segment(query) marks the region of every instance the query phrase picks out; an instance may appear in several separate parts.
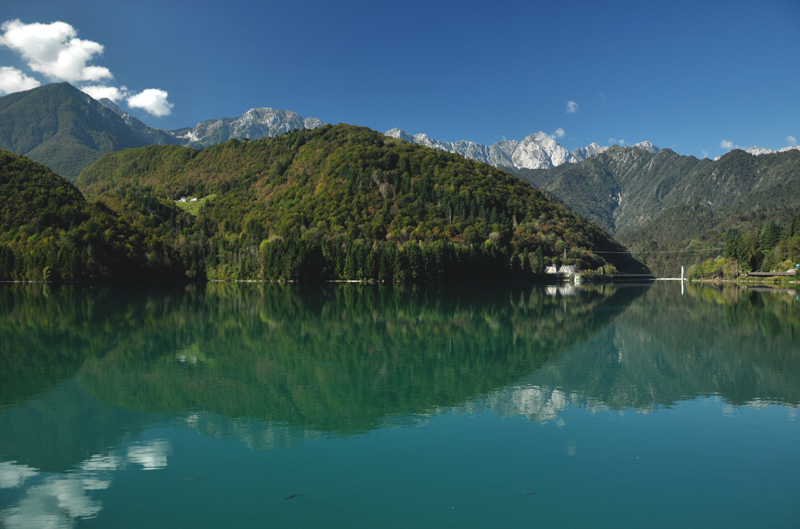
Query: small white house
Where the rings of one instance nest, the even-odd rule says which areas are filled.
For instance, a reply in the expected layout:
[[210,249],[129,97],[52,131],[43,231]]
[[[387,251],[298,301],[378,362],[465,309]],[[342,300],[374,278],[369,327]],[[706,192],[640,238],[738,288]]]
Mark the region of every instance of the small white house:
[[560,267],[560,268],[554,265],[551,265],[546,268],[545,273],[549,275],[557,276],[563,279],[567,280],[574,279],[578,278],[581,271],[579,267],[572,265],[564,265]]

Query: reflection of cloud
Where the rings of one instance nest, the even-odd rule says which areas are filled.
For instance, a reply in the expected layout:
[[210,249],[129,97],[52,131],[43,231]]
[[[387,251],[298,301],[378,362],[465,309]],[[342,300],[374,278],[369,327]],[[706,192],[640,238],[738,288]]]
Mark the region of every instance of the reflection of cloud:
[[574,442],[569,442],[567,446],[567,455],[570,456],[575,456],[577,452],[577,448]]
[[142,465],[145,470],[151,470],[167,467],[167,456],[170,451],[170,446],[168,440],[154,440],[142,445],[129,447],[127,457],[128,461]]
[[51,529],[72,527],[76,518],[90,518],[96,516],[102,508],[101,502],[93,499],[88,496],[82,480],[77,474],[71,474],[64,477],[47,477],[42,484],[31,487],[23,499],[16,505],[0,512],[0,520],[6,528],[22,528]]
[[15,505],[0,512],[0,524],[5,528],[57,529],[72,527],[78,519],[96,517],[102,508],[102,503],[89,495],[89,491],[104,490],[111,486],[113,472],[125,469],[129,462],[141,465],[148,470],[165,467],[171,448],[168,441],[163,439],[150,441],[128,448],[127,458],[114,454],[94,455],[80,464],[75,470],[65,475],[58,474],[36,479],[41,471],[13,462],[0,462],[0,488],[11,488],[23,486],[29,477],[35,483],[28,487],[23,498]]
[[13,461],[9,462],[0,462],[0,488],[14,488],[22,485],[26,479],[37,475],[38,471],[25,465],[20,465]]
[[113,455],[95,455],[90,458],[81,464],[81,469],[88,472],[97,471],[111,471],[116,470],[122,466],[124,462],[120,457]]
[[205,436],[220,437],[236,437],[252,450],[278,449],[299,446],[308,439],[319,437],[320,432],[289,427],[282,423],[254,419],[244,420],[235,420],[209,412],[189,414],[185,419],[186,426]]

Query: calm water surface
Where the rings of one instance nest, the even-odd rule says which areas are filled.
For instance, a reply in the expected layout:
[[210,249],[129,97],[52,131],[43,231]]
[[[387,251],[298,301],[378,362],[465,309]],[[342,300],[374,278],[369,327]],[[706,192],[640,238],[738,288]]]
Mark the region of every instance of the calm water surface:
[[800,301],[796,292],[725,289],[669,284],[572,288],[499,283],[445,286],[293,285],[211,285],[174,288],[84,286],[0,285],[0,526],[9,528],[112,527],[472,528],[501,527],[795,528],[800,526]]

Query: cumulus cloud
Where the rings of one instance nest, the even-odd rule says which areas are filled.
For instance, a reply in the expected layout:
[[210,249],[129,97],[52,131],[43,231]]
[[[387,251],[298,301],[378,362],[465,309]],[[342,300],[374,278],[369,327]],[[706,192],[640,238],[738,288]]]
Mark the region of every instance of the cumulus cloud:
[[793,146],[797,145],[797,140],[794,136],[790,135],[786,138],[787,143],[791,146]]
[[565,136],[565,132],[563,128],[559,128],[553,133],[552,137],[557,138],[562,138]]
[[123,86],[119,88],[111,86],[99,85],[82,86],[80,89],[85,93],[96,100],[106,98],[116,102],[123,100],[128,96],[128,92],[127,87]]
[[[66,81],[74,84],[85,93],[95,99],[107,98],[115,102],[126,101],[131,108],[138,108],[158,117],[169,115],[174,105],[168,101],[168,93],[163,90],[150,88],[134,94],[125,87],[108,86],[104,81],[114,77],[108,68],[89,64],[104,52],[104,46],[96,42],[77,38],[78,31],[68,23],[58,21],[48,24],[38,23],[26,24],[16,19],[4,22],[0,27],[0,47],[6,47],[19,53],[32,71],[44,75],[52,81]],[[42,83],[13,67],[0,67],[0,95],[36,88]]]
[[35,88],[40,86],[40,82],[17,69],[12,67],[0,67],[0,95],[3,95]]
[[168,102],[168,92],[158,89],[147,89],[139,93],[131,96],[127,98],[127,104],[132,108],[140,108],[153,115],[159,117],[171,114],[172,109],[175,104]]
[[566,112],[569,113],[574,113],[578,110],[579,106],[575,101],[568,101],[567,104],[567,108]]
[[33,71],[40,73],[55,81],[77,82],[82,81],[97,81],[113,77],[108,68],[88,64],[95,56],[103,54],[104,48],[100,43],[77,38],[77,31],[70,25],[64,22],[26,24],[17,19],[4,22],[1,27],[0,44],[20,53]]
[[720,144],[720,148],[729,150],[739,148],[738,145],[736,145],[731,141],[723,139]]
[[704,159],[709,157],[709,153],[707,151],[703,150],[702,149],[701,153]]

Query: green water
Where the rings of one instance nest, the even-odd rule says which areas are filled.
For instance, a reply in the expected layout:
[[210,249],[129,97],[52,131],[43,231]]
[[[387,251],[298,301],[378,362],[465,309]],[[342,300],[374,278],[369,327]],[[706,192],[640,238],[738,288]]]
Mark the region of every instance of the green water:
[[84,286],[0,285],[0,526],[17,527],[363,527],[792,528],[800,526],[800,299],[791,289],[767,292],[678,285],[559,287],[501,283],[445,286],[218,284],[175,288]]

